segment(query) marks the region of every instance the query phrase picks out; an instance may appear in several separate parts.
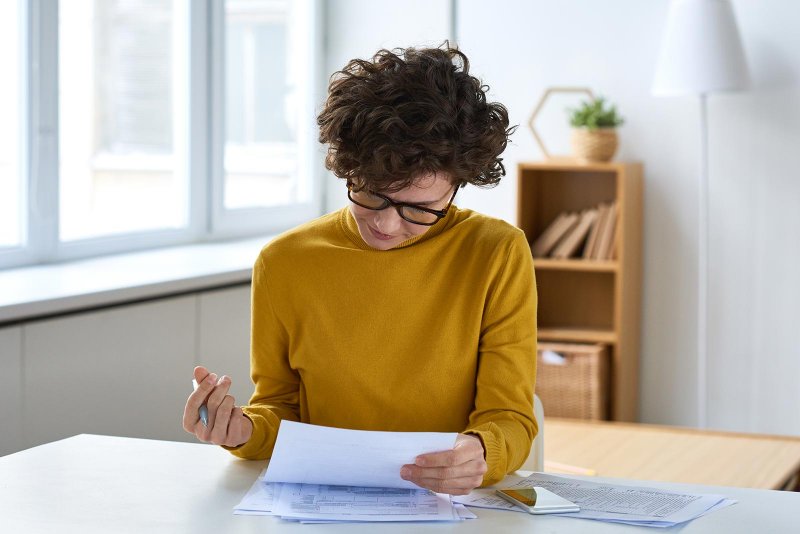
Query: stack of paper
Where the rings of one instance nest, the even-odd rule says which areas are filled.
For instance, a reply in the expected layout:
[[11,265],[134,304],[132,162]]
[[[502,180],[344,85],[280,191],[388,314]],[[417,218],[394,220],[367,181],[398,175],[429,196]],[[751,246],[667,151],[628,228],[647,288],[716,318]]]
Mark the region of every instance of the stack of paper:
[[[503,481],[502,487],[519,488],[542,487],[580,506],[580,512],[560,514],[560,517],[572,517],[651,527],[671,527],[691,520],[737,502],[720,495],[680,493],[652,488],[600,483],[540,473],[535,473],[525,478],[509,477]],[[469,506],[524,511],[493,494],[494,490],[478,489],[465,496],[454,497],[453,501]]]
[[374,521],[378,522],[395,521],[455,521],[477,517],[462,504],[454,504],[449,496],[420,489],[388,488],[330,485],[272,483],[265,481],[262,474],[234,510],[236,515],[274,515],[286,520],[305,522]]
[[454,504],[449,495],[432,493],[402,479],[399,474],[402,465],[412,463],[418,454],[453,449],[456,437],[455,433],[415,433],[354,431],[283,421],[269,466],[234,510],[235,514],[275,515],[288,520],[307,522],[350,521],[455,521],[476,517],[463,506]]

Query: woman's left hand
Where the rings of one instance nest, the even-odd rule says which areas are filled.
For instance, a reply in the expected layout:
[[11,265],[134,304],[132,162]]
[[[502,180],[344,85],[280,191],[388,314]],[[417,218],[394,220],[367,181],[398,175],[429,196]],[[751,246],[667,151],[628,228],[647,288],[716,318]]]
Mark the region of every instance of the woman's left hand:
[[453,495],[466,495],[473,489],[481,485],[483,477],[487,470],[487,465],[484,458],[484,448],[479,438],[473,435],[458,434],[453,450],[423,454],[417,457],[414,464],[406,464],[401,469],[401,477],[416,484],[421,487],[439,493],[445,493]]

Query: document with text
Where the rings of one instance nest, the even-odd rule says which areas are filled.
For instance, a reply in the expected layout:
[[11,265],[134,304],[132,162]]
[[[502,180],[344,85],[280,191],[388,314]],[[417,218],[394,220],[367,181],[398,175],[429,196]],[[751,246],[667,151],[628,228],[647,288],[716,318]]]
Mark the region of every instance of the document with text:
[[[580,506],[580,512],[558,514],[562,517],[572,517],[651,527],[668,527],[683,523],[737,502],[722,495],[683,493],[654,488],[595,482],[541,473],[534,473],[527,477],[509,477],[497,486],[505,488],[521,488],[542,487]],[[507,503],[495,496],[492,489],[478,489],[465,496],[453,497],[454,502],[470,506],[512,510]]]
[[285,519],[346,521],[355,519],[380,522],[393,521],[415,521],[458,520],[459,517],[448,496],[419,489],[388,488],[301,484],[283,483],[273,507],[274,513]]
[[419,454],[453,449],[457,435],[453,433],[427,433],[356,431],[282,421],[271,460],[268,466],[234,510],[238,515],[273,515],[289,521],[312,522],[369,521],[379,522],[398,521],[458,521],[477,517],[463,506],[454,504],[449,495],[430,492],[402,479],[399,474],[402,465],[413,463]]

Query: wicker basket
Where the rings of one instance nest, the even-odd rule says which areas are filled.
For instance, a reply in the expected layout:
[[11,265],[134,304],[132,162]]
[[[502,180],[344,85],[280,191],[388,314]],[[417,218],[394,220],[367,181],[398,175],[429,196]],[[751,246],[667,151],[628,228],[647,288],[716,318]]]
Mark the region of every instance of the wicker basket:
[[[607,346],[600,344],[575,344],[539,343],[538,350],[536,391],[542,402],[546,416],[598,420],[606,419],[608,414],[608,397],[609,367]],[[550,351],[562,357],[561,363],[551,363],[541,355],[546,351]]]
[[593,130],[586,128],[573,128],[572,133],[571,142],[574,154],[578,159],[586,161],[609,161],[614,155],[617,149],[618,143],[618,136],[615,128],[600,128]]

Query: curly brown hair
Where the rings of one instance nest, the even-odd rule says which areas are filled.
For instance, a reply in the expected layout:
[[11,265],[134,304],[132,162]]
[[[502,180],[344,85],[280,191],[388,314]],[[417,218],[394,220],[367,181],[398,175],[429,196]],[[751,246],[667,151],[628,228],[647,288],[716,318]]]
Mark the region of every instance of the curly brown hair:
[[421,175],[446,172],[453,184],[469,183],[487,187],[495,186],[506,173],[500,156],[505,148],[514,129],[509,127],[508,111],[501,103],[487,102],[486,93],[490,88],[469,73],[469,59],[446,42],[437,48],[380,49],[371,60],[353,59],[341,70],[331,76],[328,97],[317,119],[320,128],[319,141],[329,145],[325,164],[337,177],[350,180],[355,186],[380,191],[397,191],[411,184]]

